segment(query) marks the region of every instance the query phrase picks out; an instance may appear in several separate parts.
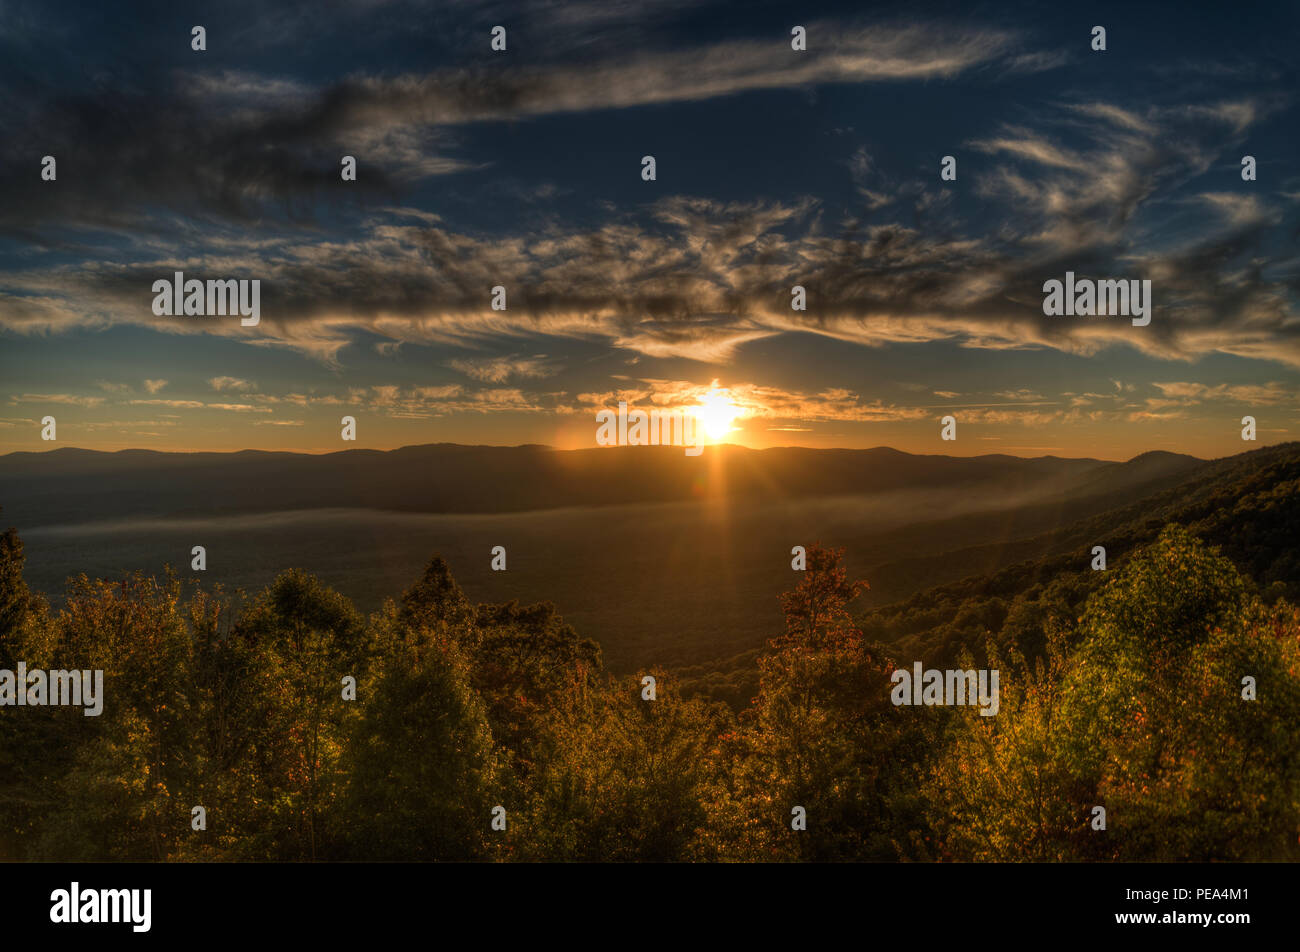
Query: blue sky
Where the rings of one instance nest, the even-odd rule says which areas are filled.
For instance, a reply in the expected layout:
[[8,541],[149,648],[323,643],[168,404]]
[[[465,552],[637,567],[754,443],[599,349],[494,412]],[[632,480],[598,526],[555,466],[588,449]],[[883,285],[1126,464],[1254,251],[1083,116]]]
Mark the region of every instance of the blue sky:
[[[749,445],[894,446],[913,452],[1128,457],[1152,448],[1215,456],[1241,451],[1240,417],[1255,415],[1262,444],[1300,434],[1299,187],[1295,5],[994,5],[981,4],[437,3],[224,4],[218,12],[179,6],[0,2],[0,219],[0,452],[41,448],[39,419],[55,415],[61,444],[98,448],[339,450],[339,417],[356,416],[360,445],[381,448],[438,441],[594,446],[596,409],[617,404],[688,406],[721,389],[741,412],[728,439]],[[1043,316],[1041,283],[1070,271],[1097,279],[1151,279],[1153,321]],[[261,280],[261,321],[154,315],[152,283],[178,270],[190,277]],[[958,441],[938,442],[940,416],[959,419]],[[789,309],[792,285],[807,287],[808,311]],[[341,156],[357,157],[357,182],[339,178]],[[941,156],[957,157],[957,181],[940,180]],[[507,311],[490,310],[492,286],[507,287]],[[807,27],[808,50],[790,49],[792,26]],[[1242,181],[1241,156],[1256,157],[1258,180]],[[507,51],[490,50],[490,30],[505,25]],[[1107,28],[1106,52],[1089,49],[1094,25]],[[56,156],[57,180],[41,181],[42,156]],[[642,180],[641,156],[656,157],[657,180]],[[191,50],[193,25],[206,27],[207,50]]]

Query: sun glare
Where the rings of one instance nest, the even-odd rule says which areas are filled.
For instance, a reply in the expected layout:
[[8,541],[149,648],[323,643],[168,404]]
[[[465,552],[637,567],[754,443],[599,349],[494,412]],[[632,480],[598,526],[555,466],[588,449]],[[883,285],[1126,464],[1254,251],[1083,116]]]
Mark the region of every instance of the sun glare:
[[708,437],[716,441],[726,436],[733,428],[732,423],[742,412],[740,408],[731,403],[725,391],[715,390],[703,397],[700,405],[693,411]]

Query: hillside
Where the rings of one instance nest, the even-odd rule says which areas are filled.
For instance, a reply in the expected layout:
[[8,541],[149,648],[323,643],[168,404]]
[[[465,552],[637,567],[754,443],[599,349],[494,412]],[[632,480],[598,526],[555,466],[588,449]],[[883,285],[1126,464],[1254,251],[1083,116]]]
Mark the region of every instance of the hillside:
[[1068,616],[1087,595],[1103,583],[1107,574],[1090,569],[1092,546],[1106,548],[1108,569],[1112,569],[1132,550],[1153,540],[1167,523],[1178,523],[1221,551],[1270,598],[1300,599],[1300,443],[1287,443],[1211,462],[1174,488],[1165,489],[1121,507],[1083,518],[1061,529],[1010,543],[974,547],[879,568],[884,573],[943,571],[947,566],[988,562],[1001,568],[928,589],[901,601],[869,611],[862,622],[869,636],[922,657],[949,658],[962,647],[978,649],[986,632],[1033,651],[1032,631],[1054,612]]
[[[980,657],[989,636],[1004,645],[1015,645],[1032,658],[1043,649],[1043,626],[1053,620],[1072,623],[1085,599],[1105,582],[1109,573],[1090,569],[1092,546],[1106,547],[1108,571],[1113,572],[1135,548],[1152,542],[1166,524],[1180,523],[1205,542],[1218,547],[1270,602],[1282,597],[1300,601],[1300,443],[1291,442],[1193,466],[1152,453],[1096,472],[1074,491],[1080,495],[1004,513],[982,513],[907,527],[876,537],[877,547],[919,553],[872,563],[859,573],[872,587],[858,602],[858,618],[864,634],[897,657],[939,664],[954,661],[964,648]],[[742,706],[757,688],[756,649],[718,663],[680,667],[696,693]],[[1109,496],[1083,495],[1108,484],[1118,489]],[[1054,522],[1056,527],[1043,531],[1028,531]]]

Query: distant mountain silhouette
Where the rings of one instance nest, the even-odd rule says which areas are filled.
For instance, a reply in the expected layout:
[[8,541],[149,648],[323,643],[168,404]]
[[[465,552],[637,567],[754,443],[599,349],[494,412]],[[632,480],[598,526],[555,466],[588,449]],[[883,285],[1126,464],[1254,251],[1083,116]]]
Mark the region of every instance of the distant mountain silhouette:
[[740,501],[870,494],[898,490],[998,487],[1010,496],[1060,492],[1079,497],[1102,496],[1183,477],[1205,463],[1190,457],[1151,452],[1126,463],[1047,457],[912,455],[888,448],[842,449],[708,447],[700,457],[687,457],[679,447],[628,447],[563,451],[536,445],[509,447],[429,444],[384,451],[359,449],[321,455],[252,451],[229,453],[167,453],[138,449],[112,453],[66,448],[43,453],[17,452],[0,457],[0,503],[9,522],[18,525],[48,525],[104,518],[216,515],[316,508],[355,507],[427,513],[501,513],[566,507],[691,500],[723,496]]

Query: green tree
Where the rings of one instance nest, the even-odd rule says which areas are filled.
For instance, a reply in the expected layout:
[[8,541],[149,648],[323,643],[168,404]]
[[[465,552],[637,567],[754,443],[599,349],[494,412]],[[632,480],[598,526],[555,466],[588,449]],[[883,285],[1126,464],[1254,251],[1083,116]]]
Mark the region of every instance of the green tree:
[[[1300,748],[1300,687],[1287,639],[1294,641],[1294,614],[1283,604],[1271,617],[1230,562],[1175,524],[1129,562],[1088,603],[1080,624],[1084,639],[1065,689],[1066,706],[1084,744],[1081,771],[1097,780],[1097,802],[1107,805],[1109,832],[1116,858],[1153,860],[1269,858],[1295,849],[1300,803],[1294,752]],[[1250,675],[1269,688],[1259,701],[1243,701],[1241,678]],[[1252,817],[1251,835],[1242,837],[1241,817]]]
[[483,702],[470,685],[470,672],[462,648],[453,640],[422,629],[412,641],[393,644],[382,661],[382,671],[365,692],[363,714],[346,753],[347,789],[337,808],[346,841],[344,854],[354,859],[459,861],[485,858],[494,854],[489,829],[492,808],[506,800],[499,789],[498,760]]
[[[1002,706],[997,717],[960,717],[928,787],[946,855],[960,859],[992,859],[1176,861],[1294,859],[1300,823],[1300,767],[1294,755],[1300,747],[1300,627],[1295,610],[1283,602],[1269,610],[1248,593],[1248,585],[1231,563],[1179,526],[1171,524],[1151,544],[1136,550],[1086,603],[1075,633],[1049,632],[1049,652],[1032,669],[1017,657],[1002,680]],[[1261,688],[1257,701],[1242,698],[1242,678],[1250,676]],[[1094,830],[1090,823],[1094,806],[1106,809],[1106,830]]]
[[235,636],[253,647],[261,683],[253,693],[264,716],[252,743],[253,766],[260,786],[248,818],[260,832],[258,839],[248,841],[258,854],[278,859],[316,860],[326,852],[327,831],[321,824],[341,786],[339,762],[350,719],[356,718],[356,706],[342,699],[342,678],[352,676],[362,681],[371,655],[370,632],[349,601],[305,572],[291,570],[281,574],[240,617],[235,626]]

